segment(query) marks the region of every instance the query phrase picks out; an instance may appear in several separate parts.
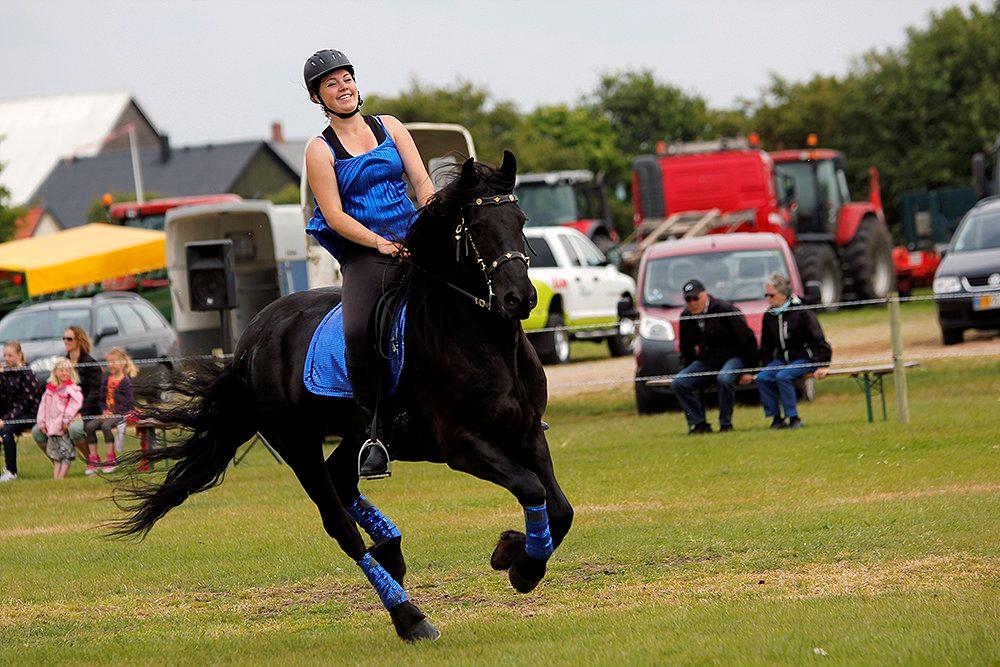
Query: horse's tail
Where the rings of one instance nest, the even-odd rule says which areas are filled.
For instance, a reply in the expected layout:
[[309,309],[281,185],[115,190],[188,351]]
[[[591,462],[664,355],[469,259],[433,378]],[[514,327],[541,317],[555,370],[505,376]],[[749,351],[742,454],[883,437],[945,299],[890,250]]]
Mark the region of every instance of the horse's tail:
[[145,406],[138,411],[139,420],[150,420],[165,428],[183,430],[188,434],[179,444],[132,453],[123,458],[123,464],[131,468],[145,458],[150,464],[160,461],[174,461],[161,483],[144,482],[134,472],[127,480],[127,484],[116,489],[114,501],[129,517],[110,524],[109,536],[118,537],[138,536],[143,539],[158,520],[192,494],[206,490],[221,483],[227,467],[239,446],[251,438],[258,428],[253,422],[252,393],[239,377],[231,362],[222,363],[213,361],[187,366],[173,376],[168,387],[172,399],[162,404]]

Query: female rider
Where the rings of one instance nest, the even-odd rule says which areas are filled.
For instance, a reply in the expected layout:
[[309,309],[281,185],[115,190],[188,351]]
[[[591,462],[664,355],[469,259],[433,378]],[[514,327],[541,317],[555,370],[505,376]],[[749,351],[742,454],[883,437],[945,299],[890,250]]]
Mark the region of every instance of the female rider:
[[[329,124],[306,148],[306,164],[309,183],[318,205],[306,230],[340,262],[343,280],[342,305],[347,367],[352,388],[366,423],[371,423],[381,368],[368,343],[368,321],[383,288],[395,278],[398,263],[392,259],[406,252],[401,243],[417,214],[406,192],[405,173],[421,206],[434,194],[434,188],[410,134],[396,118],[389,116],[361,116],[361,101],[350,60],[340,51],[325,49],[313,54],[304,65],[304,80],[312,101],[323,108]],[[382,447],[366,442],[359,460],[364,462],[359,471],[361,477],[381,477],[387,474],[388,459]]]

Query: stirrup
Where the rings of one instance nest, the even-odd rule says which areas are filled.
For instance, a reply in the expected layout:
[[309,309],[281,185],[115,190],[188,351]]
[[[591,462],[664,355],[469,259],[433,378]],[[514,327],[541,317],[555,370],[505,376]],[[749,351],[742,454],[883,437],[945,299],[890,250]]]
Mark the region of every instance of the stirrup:
[[[366,479],[370,480],[386,478],[391,476],[391,459],[387,449],[383,443],[377,438],[369,438],[364,442],[359,450],[357,465],[357,470],[359,479]],[[363,463],[367,457],[364,456],[370,447],[380,449],[385,456],[386,462],[386,467],[384,472],[363,475],[361,471]]]

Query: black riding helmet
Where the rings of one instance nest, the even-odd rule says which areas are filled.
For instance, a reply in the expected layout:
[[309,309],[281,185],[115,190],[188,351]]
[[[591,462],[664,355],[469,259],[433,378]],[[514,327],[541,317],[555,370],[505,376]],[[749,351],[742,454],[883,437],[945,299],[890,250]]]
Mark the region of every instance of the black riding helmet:
[[317,52],[308,58],[304,66],[303,76],[308,91],[319,99],[319,103],[327,113],[343,118],[347,118],[358,113],[363,103],[359,95],[358,107],[352,112],[348,114],[340,114],[329,109],[322,100],[318,93],[318,84],[324,76],[338,69],[346,69],[354,78],[355,74],[354,68],[347,56],[341,51],[330,49],[324,49]]

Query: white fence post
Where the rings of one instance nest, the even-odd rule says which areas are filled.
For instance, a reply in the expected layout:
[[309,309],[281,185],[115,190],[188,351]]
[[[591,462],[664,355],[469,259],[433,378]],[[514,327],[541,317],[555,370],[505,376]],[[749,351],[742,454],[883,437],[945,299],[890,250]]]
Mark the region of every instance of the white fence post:
[[901,329],[899,299],[898,292],[892,291],[889,296],[889,309],[894,370],[894,381],[897,405],[898,421],[904,424],[909,423],[908,392]]

